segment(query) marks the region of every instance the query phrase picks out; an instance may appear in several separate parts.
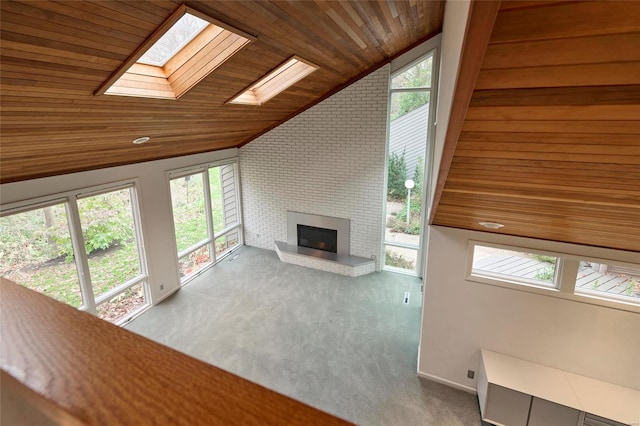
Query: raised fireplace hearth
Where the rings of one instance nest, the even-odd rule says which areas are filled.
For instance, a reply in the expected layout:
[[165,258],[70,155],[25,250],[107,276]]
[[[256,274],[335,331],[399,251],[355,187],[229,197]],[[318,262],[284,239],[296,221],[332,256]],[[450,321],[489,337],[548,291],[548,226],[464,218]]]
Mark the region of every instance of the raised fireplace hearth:
[[375,271],[375,260],[350,255],[350,221],[347,219],[293,212],[287,212],[287,242],[276,241],[275,246],[276,251],[281,261],[349,276],[359,276]]

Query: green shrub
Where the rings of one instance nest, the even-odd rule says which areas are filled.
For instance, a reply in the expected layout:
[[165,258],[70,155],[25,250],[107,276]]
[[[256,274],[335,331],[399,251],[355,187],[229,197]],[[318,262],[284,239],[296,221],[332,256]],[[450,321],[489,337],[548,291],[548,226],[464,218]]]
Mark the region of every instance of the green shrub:
[[404,269],[414,269],[414,263],[412,260],[406,259],[400,254],[395,254],[387,249],[385,252],[385,266],[391,266],[396,267]]
[[421,194],[420,195],[421,198],[423,182],[424,174],[424,162],[423,157],[419,157],[417,161],[416,167],[414,171],[413,179],[415,186],[411,193]]
[[530,257],[541,262],[545,262],[553,264],[555,264],[557,259],[555,257],[551,256],[536,254],[531,253],[533,254],[529,254]]
[[387,192],[388,199],[395,200],[401,200],[406,197],[407,191],[405,187],[406,175],[406,160],[404,151],[400,156],[398,153],[392,152],[389,157],[388,172],[388,194]]
[[537,270],[535,274],[536,279],[541,281],[545,281],[549,282],[553,280],[555,272],[554,268],[550,267],[545,267],[545,268]]
[[395,215],[395,221],[388,221],[387,226],[394,232],[400,232],[413,235],[419,235],[421,228],[421,204],[422,200],[421,193],[412,194],[410,210],[410,219],[408,227],[407,224],[407,208],[406,201],[404,202],[401,210]]

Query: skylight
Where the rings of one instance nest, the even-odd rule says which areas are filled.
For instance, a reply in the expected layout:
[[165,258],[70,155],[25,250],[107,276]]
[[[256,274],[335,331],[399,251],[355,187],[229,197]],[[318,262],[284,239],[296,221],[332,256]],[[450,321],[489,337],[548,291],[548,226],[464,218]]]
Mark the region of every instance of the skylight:
[[168,99],[177,99],[207,76],[245,46],[255,40],[255,37],[213,19],[186,6],[182,5],[151,36],[94,94],[100,94]]
[[296,56],[290,58],[285,62],[230,100],[227,103],[253,105],[260,105],[277,95],[319,68],[317,66]]
[[183,48],[210,23],[193,15],[186,13],[156,42],[147,50],[143,56],[138,59],[138,63],[162,67],[179,51]]

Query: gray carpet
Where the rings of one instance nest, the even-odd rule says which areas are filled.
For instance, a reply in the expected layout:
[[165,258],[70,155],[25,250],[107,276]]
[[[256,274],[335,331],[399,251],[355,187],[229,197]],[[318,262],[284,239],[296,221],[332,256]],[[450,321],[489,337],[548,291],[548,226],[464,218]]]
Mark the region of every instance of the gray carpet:
[[[126,326],[130,330],[318,408],[358,424],[369,425],[480,425],[476,396],[416,377],[416,364],[420,322],[420,281],[416,278],[385,272],[350,278],[280,262],[275,252],[245,246],[235,254],[193,280],[179,291]],[[410,304],[403,304],[403,298],[406,291],[410,292]]]

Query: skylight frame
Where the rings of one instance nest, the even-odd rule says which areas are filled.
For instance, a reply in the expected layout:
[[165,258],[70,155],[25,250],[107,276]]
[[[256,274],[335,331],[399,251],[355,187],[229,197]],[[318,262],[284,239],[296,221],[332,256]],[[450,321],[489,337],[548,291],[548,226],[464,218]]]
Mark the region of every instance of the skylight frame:
[[[320,68],[319,66],[296,55],[289,58],[262,77],[241,91],[226,102],[227,104],[250,105],[259,106],[288,89],[295,84]],[[256,92],[268,84],[276,84],[277,90],[261,94]],[[281,82],[280,79],[285,79],[292,76],[291,80]],[[302,70],[295,68],[299,64],[303,64]],[[292,73],[293,76],[287,75]]]
[[[112,95],[168,99],[178,99],[243,48],[255,41],[256,37],[222,22],[183,4],[132,54],[130,58],[126,61],[94,92],[94,96],[105,95]],[[161,66],[144,64],[138,61],[151,47],[175,25],[187,13],[210,23],[176,52]],[[177,79],[174,73],[180,69],[183,77]],[[215,51],[212,59],[207,55]],[[182,53],[191,51],[193,51],[189,56]],[[194,70],[188,68],[194,65]]]

